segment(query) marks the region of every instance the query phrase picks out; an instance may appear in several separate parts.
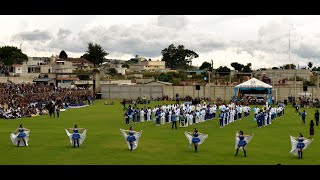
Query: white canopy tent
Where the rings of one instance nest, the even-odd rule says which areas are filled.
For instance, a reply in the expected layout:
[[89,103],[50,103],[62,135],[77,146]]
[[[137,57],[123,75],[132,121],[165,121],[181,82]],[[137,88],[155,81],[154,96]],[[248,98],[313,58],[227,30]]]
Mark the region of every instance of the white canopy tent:
[[263,90],[267,89],[268,91],[267,98],[267,102],[269,102],[269,104],[272,104],[272,99],[271,101],[270,95],[272,87],[272,86],[259,80],[255,78],[251,78],[251,79],[240,84],[234,87],[234,100],[236,100],[236,97],[237,91],[242,90]]

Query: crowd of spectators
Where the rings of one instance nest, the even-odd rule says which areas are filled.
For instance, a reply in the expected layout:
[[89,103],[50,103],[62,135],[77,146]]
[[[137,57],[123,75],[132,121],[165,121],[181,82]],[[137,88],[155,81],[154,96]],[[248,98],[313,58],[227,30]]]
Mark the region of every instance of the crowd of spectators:
[[0,76],[3,76],[8,77],[10,74],[10,66],[6,66],[6,65],[0,63]]
[[84,105],[87,100],[89,104],[93,99],[92,94],[92,90],[87,88],[74,88],[72,89],[56,87],[47,85],[31,84],[32,83],[24,84],[0,83],[0,118],[12,119],[16,118],[25,117],[38,116],[36,115],[48,114],[52,108],[57,108],[64,109],[70,106],[79,106]]

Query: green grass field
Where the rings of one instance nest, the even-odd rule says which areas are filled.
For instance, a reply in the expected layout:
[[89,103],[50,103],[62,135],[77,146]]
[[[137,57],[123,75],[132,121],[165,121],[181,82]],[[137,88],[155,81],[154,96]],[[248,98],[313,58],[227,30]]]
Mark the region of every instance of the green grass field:
[[[319,127],[315,126],[315,134],[313,143],[304,152],[304,159],[299,159],[288,152],[291,148],[289,135],[297,136],[301,132],[305,137],[309,137],[309,122],[313,117],[314,109],[307,109],[307,120],[306,125],[302,125],[300,116],[294,113],[292,106],[288,106],[283,117],[277,119],[269,126],[257,129],[252,113],[249,118],[227,125],[223,128],[219,128],[218,118],[213,120],[183,128],[171,130],[171,123],[157,127],[154,122],[147,122],[133,125],[136,130],[144,130],[137,149],[130,152],[119,130],[121,128],[128,129],[124,122],[122,106],[117,100],[113,106],[104,105],[105,100],[100,100],[90,107],[68,110],[60,114],[60,118],[51,118],[44,116],[11,120],[0,119],[0,150],[1,154],[0,165],[28,164],[37,165],[75,165],[79,164],[88,165],[125,165],[129,164],[148,165],[182,165],[186,164],[213,165],[231,165],[246,164],[250,165],[279,164],[287,165],[296,164],[320,164],[320,157]],[[78,148],[72,148],[64,129],[72,128],[74,124],[78,124],[79,128],[83,127],[87,128],[87,137],[83,145]],[[28,147],[17,147],[12,144],[9,137],[10,133],[18,127],[20,123],[30,130],[30,139]],[[238,156],[234,158],[235,132],[241,130],[248,134],[254,133],[254,137],[247,146],[247,158],[243,157],[243,153],[240,149]],[[193,148],[189,149],[188,143],[183,131],[191,131],[196,127],[200,132],[209,134],[208,138],[198,149],[199,153],[195,153]],[[150,107],[165,102],[151,102]]]

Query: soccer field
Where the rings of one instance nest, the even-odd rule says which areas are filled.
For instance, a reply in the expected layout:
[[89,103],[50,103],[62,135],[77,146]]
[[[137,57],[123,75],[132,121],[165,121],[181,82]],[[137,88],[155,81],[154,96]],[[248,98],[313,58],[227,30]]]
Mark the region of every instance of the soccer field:
[[[154,122],[148,122],[133,124],[136,131],[143,130],[137,149],[130,153],[124,139],[121,135],[119,128],[128,129],[123,117],[123,107],[117,100],[114,105],[104,105],[105,100],[97,100],[93,106],[76,109],[70,109],[60,113],[60,118],[50,118],[46,116],[10,120],[0,119],[0,150],[1,154],[0,165],[22,164],[51,165],[126,165],[130,164],[147,165],[182,165],[186,164],[213,165],[231,165],[246,164],[250,165],[261,164],[268,164],[272,165],[279,164],[287,165],[296,164],[320,164],[319,126],[315,126],[315,134],[313,143],[304,152],[303,159],[299,159],[288,152],[291,150],[290,135],[297,136],[301,132],[305,137],[309,137],[309,123],[313,116],[315,109],[306,109],[307,114],[306,125],[301,125],[301,117],[294,113],[294,108],[289,104],[285,109],[285,115],[275,120],[267,127],[258,128],[251,112],[250,118],[244,118],[228,125],[223,128],[219,128],[218,118],[184,128],[171,129],[171,124],[162,125],[157,127]],[[83,145],[78,148],[72,148],[64,128],[71,128],[77,123],[79,128],[87,128],[87,136]],[[16,147],[11,142],[9,136],[21,123],[30,130],[29,147]],[[254,137],[247,146],[247,157],[243,157],[243,153],[240,149],[238,156],[234,158],[235,150],[235,132],[242,130],[247,134],[254,133]],[[203,144],[198,147],[198,153],[195,153],[193,148],[188,148],[188,142],[183,131],[192,131],[196,127],[200,132],[210,135]],[[161,101],[153,102],[147,106],[153,107],[158,104],[169,103]],[[144,104],[137,107],[142,108]]]

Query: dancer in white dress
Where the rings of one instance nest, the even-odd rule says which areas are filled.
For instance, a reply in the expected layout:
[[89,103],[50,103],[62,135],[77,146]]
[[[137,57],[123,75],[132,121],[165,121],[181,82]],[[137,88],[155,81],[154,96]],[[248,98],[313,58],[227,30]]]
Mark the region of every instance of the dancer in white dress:
[[[77,147],[79,147],[84,141],[86,137],[86,128],[77,128],[77,125],[75,125],[74,128],[66,128],[65,130],[70,140],[70,144],[74,146],[72,147],[75,148],[77,143]],[[70,131],[71,129],[73,133],[68,132]],[[80,131],[83,131],[81,134]]]
[[[130,130],[126,130],[120,129],[120,131],[126,142],[130,151],[132,151],[136,149],[138,145],[139,139],[140,138],[142,134],[142,130],[138,132],[136,130],[135,132],[132,126],[128,129]],[[126,133],[127,131],[128,133],[128,134]]]
[[205,134],[199,133],[197,129],[195,128],[196,129],[192,132],[186,132],[185,130],[185,135],[187,138],[189,143],[189,147],[191,147],[193,143],[195,150],[196,153],[198,149],[198,145],[200,145],[204,142],[207,137],[208,139],[208,134]]
[[290,153],[296,155],[294,156],[298,156],[298,159],[301,159],[303,156],[303,152],[302,154],[303,150],[304,150],[312,143],[313,139],[310,139],[304,138],[302,134],[300,133],[299,137],[296,137],[290,136],[291,144],[292,148],[290,152]]
[[[24,143],[24,146],[28,146],[29,135],[30,131],[29,129],[24,128],[22,124],[20,124],[19,128],[18,128],[13,132],[10,134],[10,138],[13,144],[19,147],[20,145],[21,139]],[[17,134],[13,134],[16,132],[17,132]]]
[[243,147],[242,148],[244,153],[244,157],[246,157],[246,152],[245,147],[249,142],[252,139],[253,135],[254,134],[250,135],[247,135],[242,132],[244,131],[240,131],[240,135],[237,131],[236,135],[235,146],[236,152],[235,156],[237,156],[239,148]]

